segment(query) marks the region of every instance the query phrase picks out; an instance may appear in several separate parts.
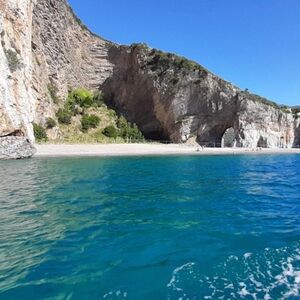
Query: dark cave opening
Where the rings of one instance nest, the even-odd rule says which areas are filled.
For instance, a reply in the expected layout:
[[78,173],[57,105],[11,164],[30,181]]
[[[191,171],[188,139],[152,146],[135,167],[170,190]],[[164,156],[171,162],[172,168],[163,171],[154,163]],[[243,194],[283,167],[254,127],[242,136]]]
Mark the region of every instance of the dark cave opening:
[[170,141],[169,137],[165,133],[163,130],[145,131],[144,132],[142,128],[141,130],[146,140],[153,141],[158,141],[162,143],[165,142],[165,143],[169,143]]
[[267,139],[266,138],[264,139],[261,135],[257,143],[257,147],[266,148],[268,147],[267,143]]
[[221,148],[223,143],[222,142],[223,137],[227,129],[232,128],[232,126],[227,124],[225,125],[221,125],[216,125],[206,132],[198,136],[196,141],[199,145],[207,147],[212,147]]
[[235,132],[233,127],[230,127],[226,129],[222,137],[222,148],[230,148],[235,147],[236,143]]
[[16,136],[20,136],[18,137],[23,136],[24,136],[24,134],[22,130],[16,130],[2,137]]

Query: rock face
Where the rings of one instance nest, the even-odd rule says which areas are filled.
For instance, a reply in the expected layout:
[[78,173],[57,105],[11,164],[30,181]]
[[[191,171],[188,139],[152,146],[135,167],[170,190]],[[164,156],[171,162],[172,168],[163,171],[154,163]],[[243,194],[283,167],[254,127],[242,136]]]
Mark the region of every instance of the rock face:
[[31,49],[32,25],[32,18],[33,0],[27,0],[19,1],[13,0],[0,0],[0,41],[1,39],[0,49],[0,137],[14,133],[16,131],[21,132],[31,140],[34,140],[31,122],[34,120],[35,101],[31,87],[32,77],[32,53]]
[[[33,11],[33,33],[32,40],[33,62],[33,85],[37,101],[36,112],[36,122],[43,125],[47,117],[55,117],[55,110],[59,101],[65,97],[69,89],[84,87],[93,90],[98,90],[103,82],[111,75],[113,68],[112,64],[108,59],[108,50],[111,43],[95,35],[88,30],[74,14],[71,9],[67,4],[65,0],[38,0]],[[57,94],[57,101],[51,97],[51,90]]]
[[295,138],[293,147],[300,148],[300,114],[298,114],[297,119],[295,121]]
[[31,49],[32,25],[32,18],[33,0],[27,0],[20,1],[10,0],[0,0],[0,38],[1,42],[0,47],[0,141],[0,159],[5,158],[23,158],[32,156],[34,149],[31,143],[34,139],[31,122],[34,120],[35,102],[31,86],[32,78],[32,53]]
[[27,138],[18,136],[6,136],[8,137],[4,137],[0,138],[0,159],[13,159],[28,158],[32,156],[36,151],[36,150],[32,144]]
[[[65,0],[0,0],[1,17],[0,22],[1,43],[0,48],[0,136],[21,134],[33,141],[32,120],[44,127],[47,117],[55,118],[55,113],[65,99],[68,89],[83,87],[93,90],[103,90],[109,103],[113,106],[130,121],[138,124],[147,139],[168,140],[174,142],[186,142],[194,139],[200,144],[210,146],[224,146],[224,132],[231,132],[231,144],[240,147],[291,147],[300,144],[299,123],[290,111],[281,109],[275,104],[260,97],[241,90],[232,84],[221,79],[197,64],[180,57],[149,48],[144,45],[120,46],[105,40],[90,32],[74,14]],[[60,131],[56,130],[54,135]]]
[[142,45],[134,45],[130,47],[113,46],[110,50],[110,59],[115,66],[113,74],[104,84],[102,88],[112,104],[130,120],[137,123],[147,138],[154,139],[166,139],[175,142],[185,142],[191,138],[196,138],[199,144],[210,146],[221,146],[223,135],[227,129],[232,128],[235,136],[235,146],[240,147],[292,147],[295,138],[294,133],[294,119],[292,113],[283,111],[273,103],[255,95],[245,92],[216,76],[197,64],[172,54],[168,54]]

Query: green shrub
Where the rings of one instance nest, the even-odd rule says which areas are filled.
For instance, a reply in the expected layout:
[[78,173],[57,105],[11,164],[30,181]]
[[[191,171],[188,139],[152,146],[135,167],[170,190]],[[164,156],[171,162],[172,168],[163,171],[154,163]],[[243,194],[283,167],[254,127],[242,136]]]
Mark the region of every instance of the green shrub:
[[72,107],[76,105],[78,105],[83,108],[87,108],[92,106],[94,97],[93,93],[83,88],[79,88],[69,92],[68,97],[68,102],[67,100],[68,105]]
[[70,91],[69,91],[66,103],[65,104],[65,109],[71,112],[74,116],[84,111],[84,109],[92,107],[99,107],[104,105],[104,97],[103,92],[99,91],[94,94],[90,91],[86,89],[82,88],[80,88]]
[[45,124],[47,129],[51,129],[53,128],[57,125],[55,120],[52,118],[48,118],[47,117],[46,122]]
[[72,113],[69,110],[60,108],[57,112],[56,115],[57,118],[59,123],[64,124],[71,124]]
[[80,113],[80,108],[73,100],[69,99],[68,99],[64,106],[64,110],[69,112],[72,116],[75,116]]
[[139,140],[143,140],[144,139],[143,135],[139,129],[136,124],[131,125],[123,116],[120,116],[117,121],[117,125],[119,129],[119,136],[120,136],[125,139]]
[[286,110],[284,109],[290,109],[290,107],[286,105],[279,105],[280,109]]
[[95,128],[99,125],[100,121],[100,118],[98,116],[94,115],[83,115],[81,122],[82,130],[85,131],[89,130],[91,128]]
[[128,138],[134,141],[140,141],[144,140],[144,139],[143,135],[139,129],[136,124],[134,124],[131,126],[130,122],[129,125],[126,129],[125,133],[123,135],[124,138]]
[[118,131],[114,126],[110,125],[108,126],[103,130],[103,134],[108,137],[115,138],[118,136]]
[[186,59],[185,57],[179,56],[175,54],[164,52],[156,49],[152,49],[150,53],[150,59],[148,60],[148,64],[151,68],[152,71],[157,71],[157,70],[162,68],[164,70],[171,67],[176,67],[177,70],[184,70],[197,71],[200,73],[207,74],[208,72],[207,70],[196,62]]
[[255,101],[272,107],[278,109],[280,109],[280,106],[275,102],[269,100],[265,98],[258,95],[247,92],[246,91],[246,95],[251,98],[250,99]]
[[33,127],[35,139],[39,142],[42,141],[47,141],[48,139],[45,129],[39,125],[35,123],[33,123]]
[[109,109],[108,112],[109,117],[114,118],[116,117],[116,113],[115,110],[111,109]]
[[57,90],[56,86],[55,86],[51,83],[47,85],[47,88],[50,96],[53,102],[53,103],[58,104],[59,102],[59,97],[57,95]]
[[68,98],[67,101],[64,106],[64,110],[69,112],[72,116],[77,116],[75,115],[79,114],[79,106],[75,103],[74,99]]
[[95,107],[99,107],[103,105],[104,103],[104,96],[102,92],[100,91],[96,92],[95,92],[93,96],[93,104]]
[[291,113],[292,111],[290,107],[286,105],[279,105],[280,110],[285,113]]
[[11,72],[15,72],[18,68],[20,68],[22,64],[21,63],[16,52],[10,49],[6,50],[5,49],[5,54],[7,58],[9,67]]
[[292,112],[295,118],[298,119],[298,113],[300,113],[300,107],[292,107]]
[[125,117],[124,116],[120,116],[117,121],[117,126],[120,130],[124,130],[125,129],[128,127],[128,123]]

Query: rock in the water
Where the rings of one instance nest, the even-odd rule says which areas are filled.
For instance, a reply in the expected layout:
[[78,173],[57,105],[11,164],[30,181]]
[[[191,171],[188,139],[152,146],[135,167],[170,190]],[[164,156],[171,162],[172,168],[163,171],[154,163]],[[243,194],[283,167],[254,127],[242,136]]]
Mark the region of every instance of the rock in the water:
[[36,151],[35,147],[32,144],[28,139],[24,137],[14,136],[8,136],[6,137],[1,137],[0,140],[0,159],[15,159],[28,158],[34,155]]

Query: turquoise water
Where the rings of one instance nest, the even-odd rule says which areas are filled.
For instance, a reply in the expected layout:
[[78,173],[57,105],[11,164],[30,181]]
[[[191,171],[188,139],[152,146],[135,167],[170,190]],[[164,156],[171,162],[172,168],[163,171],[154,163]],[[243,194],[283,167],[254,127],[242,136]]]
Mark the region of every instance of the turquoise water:
[[300,155],[250,155],[246,156],[205,156],[106,158],[55,158],[0,162],[0,299],[136,299],[140,300],[165,299],[299,299],[300,279]]

